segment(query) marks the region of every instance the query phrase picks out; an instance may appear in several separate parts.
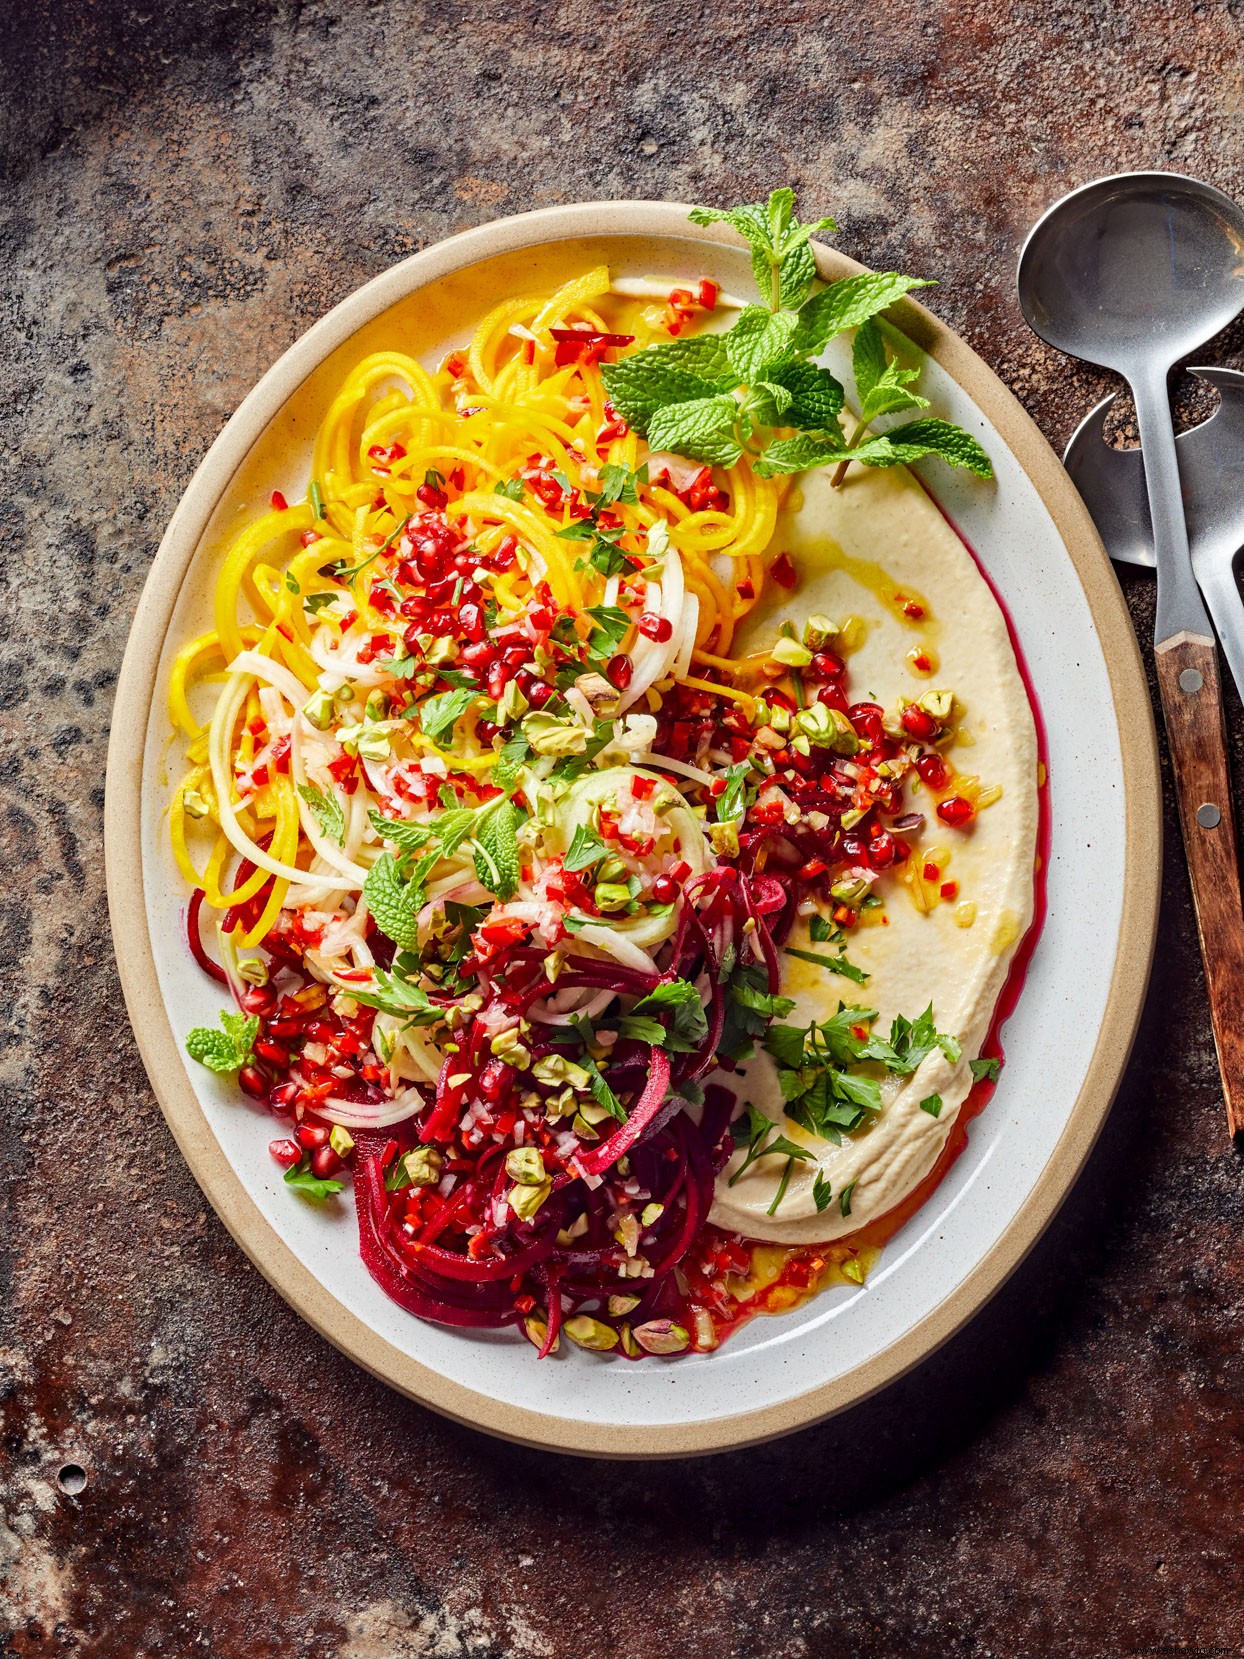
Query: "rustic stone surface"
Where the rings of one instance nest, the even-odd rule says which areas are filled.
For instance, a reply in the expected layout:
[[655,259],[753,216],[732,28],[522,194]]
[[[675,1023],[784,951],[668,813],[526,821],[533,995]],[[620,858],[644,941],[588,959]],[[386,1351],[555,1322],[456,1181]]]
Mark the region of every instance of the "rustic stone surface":
[[[942,274],[932,305],[986,356],[1059,445],[1105,383],[1034,343],[1013,304],[1014,253],[1026,225],[1063,188],[1119,167],[1163,165],[1243,191],[1240,0],[997,4],[966,0],[834,9],[810,3],[566,6],[298,0],[9,0],[0,22],[3,285],[0,418],[6,459],[0,766],[7,880],[1,898],[4,1268],[0,1339],[0,1630],[7,1655],[408,1658],[680,1654],[703,1659],[1239,1653],[1244,1646],[1238,1518],[1244,1491],[1244,1170],[1226,1147],[1186,882],[1170,822],[1161,946],[1141,1044],[1101,1146],[1066,1209],[1014,1281],[952,1346],[883,1397],[790,1443],[686,1466],[624,1467],[541,1458],[443,1423],[365,1377],[304,1327],[246,1263],[206,1207],[163,1126],[130,1036],[106,935],[100,824],[109,705],[130,616],[161,531],[198,458],[260,371],[324,309],[401,255],[472,222],[548,203],[611,195],[728,200],[789,180],[843,223],[842,246],[868,263]],[[1143,634],[1152,600],[1140,579],[1126,585]],[[56,1482],[68,1462],[87,1476],[72,1498]],[[1239,709],[1232,705],[1236,774],[1244,778]]]

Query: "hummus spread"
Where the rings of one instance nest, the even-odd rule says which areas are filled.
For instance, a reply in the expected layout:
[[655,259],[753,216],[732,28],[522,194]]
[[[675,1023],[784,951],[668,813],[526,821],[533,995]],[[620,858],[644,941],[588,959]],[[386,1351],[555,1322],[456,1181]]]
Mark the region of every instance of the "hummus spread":
[[[799,630],[810,614],[857,615],[866,623],[865,638],[849,658],[852,696],[879,702],[889,713],[935,688],[952,691],[957,699],[955,743],[946,753],[956,770],[1002,792],[964,828],[950,828],[935,817],[932,798],[913,776],[905,798],[925,823],[903,837],[913,846],[908,868],[917,872],[932,858],[939,872],[931,907],[922,911],[900,876],[888,871],[878,887],[886,902],[848,936],[848,959],[870,976],[864,986],[784,953],[781,991],[797,1005],[784,1019],[795,1026],[827,1018],[842,1002],[878,1012],[873,1032],[885,1036],[895,1015],[916,1019],[931,1003],[936,1027],[963,1045],[956,1064],[936,1047],[909,1077],[886,1076],[881,1113],[833,1146],[785,1117],[776,1066],[765,1051],[719,1079],[814,1156],[792,1163],[776,1214],[769,1214],[789,1161],[780,1154],[761,1157],[731,1185],[744,1159],[737,1151],[718,1179],[711,1222],[746,1236],[788,1244],[825,1242],[855,1231],[896,1207],[934,1167],[973,1083],[969,1062],[979,1055],[1013,957],[1032,921],[1038,814],[1038,756],[1033,714],[1002,612],[970,553],[908,470],[852,469],[840,490],[831,488],[828,473],[807,474],[793,493],[774,545],[788,548],[800,582],[754,613],[735,652],[761,648],[787,619]],[[786,944],[813,950],[803,922]],[[941,900],[939,881],[956,883],[953,900]],[[923,1105],[936,1095],[941,1103],[936,1115]]]

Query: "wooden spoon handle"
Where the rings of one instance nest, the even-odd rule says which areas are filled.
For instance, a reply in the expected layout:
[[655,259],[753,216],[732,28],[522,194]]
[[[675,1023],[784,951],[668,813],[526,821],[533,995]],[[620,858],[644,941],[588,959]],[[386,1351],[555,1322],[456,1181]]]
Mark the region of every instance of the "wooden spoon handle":
[[1218,658],[1213,638],[1182,632],[1156,646],[1156,668],[1168,736],[1229,1129],[1233,1138],[1244,1136],[1244,923]]

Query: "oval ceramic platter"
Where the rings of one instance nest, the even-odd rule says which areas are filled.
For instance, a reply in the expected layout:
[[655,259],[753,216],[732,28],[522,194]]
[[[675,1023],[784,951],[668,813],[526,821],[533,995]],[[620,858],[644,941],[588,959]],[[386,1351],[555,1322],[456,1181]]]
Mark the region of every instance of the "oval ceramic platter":
[[[988,485],[929,461],[917,470],[972,546],[1011,617],[1044,720],[1049,778],[1048,914],[1017,1009],[1002,1032],[1008,1063],[993,1100],[971,1126],[968,1147],[929,1201],[891,1241],[863,1287],[833,1288],[791,1313],[754,1319],[714,1353],[634,1364],[572,1348],[543,1363],[516,1333],[470,1334],[417,1321],[387,1299],[359,1262],[352,1204],[319,1209],[292,1199],[267,1151],[274,1120],[184,1056],[186,1032],[215,1020],[220,996],[188,955],[181,926],[186,894],[169,850],[166,821],[172,759],[164,691],[176,647],[210,624],[210,594],[225,542],[273,487],[304,494],[313,434],[333,389],[358,358],[387,344],[435,363],[500,296],[542,289],[601,262],[623,276],[710,277],[734,293],[748,291],[748,256],[728,229],[692,227],[683,205],[633,202],[552,208],[474,229],[418,254],[371,281],[310,330],[271,369],[230,420],[193,479],[160,547],[135,619],[118,689],[107,778],[107,871],[114,936],[129,1011],[151,1082],[186,1160],[227,1228],[277,1290],[328,1340],[396,1388],[447,1415],[500,1436],[569,1452],[638,1457],[696,1454],[778,1436],[853,1404],[916,1364],[962,1325],[1024,1257],[1075,1179],[1107,1112],[1132,1042],[1149,970],[1157,914],[1160,823],[1156,749],[1137,647],[1118,588],[1086,511],[1044,439],[1000,382],[964,344],[915,303],[900,302],[888,317],[929,354],[921,387],[934,409],[978,436],[997,469]],[[821,276],[831,281],[861,269],[835,251],[817,250]]]

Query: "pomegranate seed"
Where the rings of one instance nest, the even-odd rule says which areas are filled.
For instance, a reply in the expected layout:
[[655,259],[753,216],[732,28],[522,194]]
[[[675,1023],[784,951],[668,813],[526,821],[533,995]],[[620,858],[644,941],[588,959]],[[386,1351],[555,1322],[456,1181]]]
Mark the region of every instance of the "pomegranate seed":
[[239,1086],[245,1094],[255,1099],[265,1099],[268,1093],[268,1082],[261,1070],[254,1066],[247,1065],[242,1067],[238,1075]]
[[266,1038],[259,1038],[254,1045],[255,1053],[275,1067],[282,1070],[288,1068],[290,1056],[286,1048]]
[[671,903],[677,898],[679,890],[678,883],[668,874],[662,874],[655,879],[652,890],[653,897],[655,901],[662,904]]
[[555,688],[544,681],[536,680],[526,694],[533,708],[540,709],[551,699],[555,692]]
[[931,788],[937,790],[944,788],[948,780],[949,774],[945,761],[937,754],[929,753],[921,756],[917,761],[916,768],[919,777]]
[[878,870],[887,868],[898,860],[898,844],[894,836],[887,832],[883,832],[869,842],[867,850],[868,861],[873,868]]
[[637,624],[638,631],[645,637],[659,643],[666,643],[672,636],[673,629],[671,621],[654,613],[645,612],[639,618]]
[[328,1144],[330,1132],[328,1128],[316,1123],[305,1122],[298,1127],[297,1138],[303,1147],[312,1150],[318,1149]]
[[937,815],[943,822],[953,827],[959,827],[969,822],[975,816],[975,809],[969,801],[961,796],[952,796],[937,805]]
[[799,878],[806,881],[814,880],[825,872],[827,868],[826,863],[818,857],[807,861],[800,869],[798,873]]
[[269,1106],[273,1111],[282,1113],[292,1111],[297,1101],[300,1092],[298,1084],[291,1082],[285,1082],[272,1089],[269,1096]]
[[958,896],[959,886],[956,881],[951,880],[942,884],[939,890],[941,897],[945,900],[952,900]]
[[938,729],[936,720],[924,709],[915,703],[907,705],[902,709],[900,719],[904,730],[912,736],[921,739],[927,739],[933,737]]
[[321,1180],[330,1177],[342,1167],[342,1160],[331,1146],[325,1145],[318,1148],[312,1153],[310,1162],[312,1174]]
[[778,555],[769,568],[769,573],[777,584],[787,590],[793,589],[797,581],[797,573],[788,553],[783,552]]
[[489,1061],[480,1074],[479,1086],[480,1092],[487,1101],[497,1102],[504,1091],[508,1069],[502,1061],[494,1059]]
[[845,664],[833,653],[826,651],[817,651],[813,656],[805,672],[812,679],[819,682],[836,681],[842,678],[845,672]]
[[278,511],[285,511],[288,507],[288,503],[282,492],[278,490],[274,490],[271,495],[270,500],[271,509]]
[[293,1139],[279,1139],[272,1141],[269,1145],[269,1153],[282,1168],[291,1168],[301,1160],[301,1148]]
[[606,677],[617,690],[626,690],[631,683],[633,672],[633,663],[629,654],[621,653],[610,659],[606,669]]
[[249,988],[241,997],[241,1006],[246,1014],[266,1014],[275,1008],[276,994],[269,985]]
[[485,670],[491,665],[495,657],[495,650],[492,644],[486,640],[479,640],[464,647],[461,653],[461,661],[474,670]]
[[444,491],[425,482],[416,491],[417,499],[427,507],[442,512],[448,503],[448,498]]

